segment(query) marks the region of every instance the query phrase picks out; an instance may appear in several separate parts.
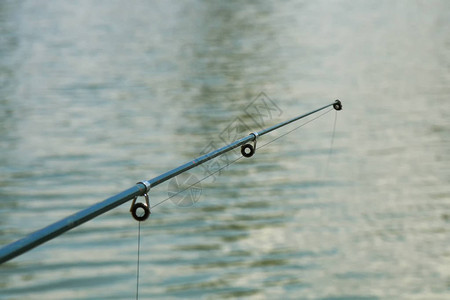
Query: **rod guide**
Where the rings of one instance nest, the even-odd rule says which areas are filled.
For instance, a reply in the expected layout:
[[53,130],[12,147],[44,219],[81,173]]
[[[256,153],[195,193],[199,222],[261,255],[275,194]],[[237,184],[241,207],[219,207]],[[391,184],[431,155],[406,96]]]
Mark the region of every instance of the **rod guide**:
[[145,203],[140,202],[136,204],[136,201],[138,197],[134,197],[130,209],[130,211],[134,219],[140,222],[140,221],[144,221],[148,218],[151,213],[150,208],[150,204],[149,197],[147,193],[144,194],[145,199]]

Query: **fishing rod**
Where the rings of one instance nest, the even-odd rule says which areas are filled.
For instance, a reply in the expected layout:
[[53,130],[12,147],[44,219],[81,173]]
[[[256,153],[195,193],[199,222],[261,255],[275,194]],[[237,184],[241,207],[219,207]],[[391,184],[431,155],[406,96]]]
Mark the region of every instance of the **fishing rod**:
[[[332,103],[324,106],[315,110],[280,123],[257,132],[252,132],[247,136],[235,141],[230,144],[199,157],[152,179],[145,181],[138,182],[132,187],[76,213],[39,230],[36,231],[23,238],[9,244],[0,249],[0,264],[10,260],[54,238],[69,230],[78,226],[130,200],[133,200],[130,210],[134,218],[138,221],[143,221],[147,219],[150,214],[150,206],[148,193],[150,189],[174,177],[206,162],[214,158],[241,146],[241,154],[245,157],[252,157],[256,150],[256,141],[259,137],[332,106],[337,111],[342,109],[341,101],[336,100]],[[136,203],[138,196],[145,196],[145,203],[140,202]]]

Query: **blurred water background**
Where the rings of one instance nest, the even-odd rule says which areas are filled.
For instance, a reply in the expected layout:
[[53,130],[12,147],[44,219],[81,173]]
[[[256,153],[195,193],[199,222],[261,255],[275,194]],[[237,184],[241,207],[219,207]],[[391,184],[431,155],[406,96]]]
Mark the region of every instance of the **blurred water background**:
[[[268,126],[340,99],[345,109],[337,114],[333,111],[259,150],[253,158],[241,160],[202,182],[202,194],[195,205],[182,209],[168,200],[154,208],[151,218],[141,225],[140,299],[158,298],[328,299],[449,299],[450,290],[450,1],[140,1],[0,1],[0,245],[6,244],[134,185],[137,181],[150,179],[195,157],[213,141],[221,147],[220,135],[235,118],[251,123],[244,109],[263,92],[281,109],[267,120]],[[0,299],[133,299],[136,293],[137,223],[130,216],[127,203],[7,263],[0,266]],[[167,183],[149,193],[153,204],[167,199]],[[258,145],[271,141],[292,127],[260,138]],[[199,178],[205,177],[205,169],[199,167],[190,173]],[[336,116],[336,130],[330,159],[330,148]]]

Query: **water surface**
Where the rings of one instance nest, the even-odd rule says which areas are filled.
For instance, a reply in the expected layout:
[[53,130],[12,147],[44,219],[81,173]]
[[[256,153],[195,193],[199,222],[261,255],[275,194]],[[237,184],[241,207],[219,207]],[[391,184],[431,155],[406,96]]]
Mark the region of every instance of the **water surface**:
[[[250,159],[242,159],[202,182],[202,194],[195,205],[181,209],[168,200],[154,208],[151,218],[141,225],[140,298],[355,299],[447,299],[450,294],[450,84],[450,3],[446,1],[287,1],[283,2],[155,1],[1,1],[0,6],[0,243],[4,245],[132,186],[137,181],[149,179],[199,155],[211,143],[222,146],[221,133],[237,118],[256,127],[244,110],[263,92],[281,109],[265,121],[271,124],[341,99],[345,110],[331,112],[261,149]],[[127,203],[5,264],[0,267],[0,299],[130,299],[136,296],[137,223],[130,216]],[[167,183],[150,192],[152,204],[167,200]],[[295,127],[291,127],[260,138],[259,147]],[[331,158],[329,154],[335,116],[337,120]],[[204,168],[191,171],[198,178],[205,176]]]

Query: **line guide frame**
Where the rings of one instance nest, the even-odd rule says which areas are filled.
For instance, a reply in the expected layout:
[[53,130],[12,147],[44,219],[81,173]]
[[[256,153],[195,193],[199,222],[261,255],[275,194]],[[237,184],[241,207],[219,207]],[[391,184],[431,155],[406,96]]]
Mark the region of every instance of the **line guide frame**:
[[[336,100],[332,103],[324,106],[308,113],[301,115],[259,131],[251,133],[247,136],[235,141],[230,144],[194,159],[180,166],[158,176],[146,181],[139,182],[134,186],[115,195],[63,219],[32,233],[25,237],[0,248],[0,264],[4,263],[56,237],[67,231],[76,227],[130,200],[136,200],[137,197],[147,195],[150,189],[174,177],[238,147],[241,146],[241,152],[245,157],[249,157],[253,155],[256,147],[256,139],[263,135],[332,106],[337,112],[343,108],[340,100]],[[248,143],[253,141],[253,146]]]

